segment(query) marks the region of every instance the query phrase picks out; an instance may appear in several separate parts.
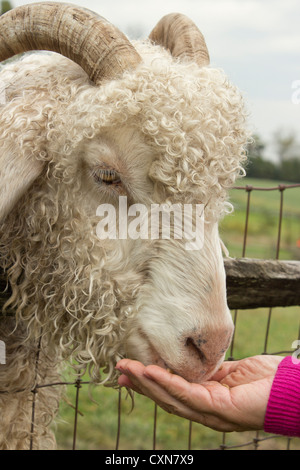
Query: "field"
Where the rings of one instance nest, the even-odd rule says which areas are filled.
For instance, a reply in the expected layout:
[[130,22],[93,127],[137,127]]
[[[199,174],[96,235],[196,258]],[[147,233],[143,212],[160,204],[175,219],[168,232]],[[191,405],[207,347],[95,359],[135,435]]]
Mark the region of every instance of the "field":
[[[244,310],[232,313],[236,320],[236,328],[233,348],[229,353],[236,359],[265,352],[274,353],[291,350],[291,343],[298,338],[300,306],[289,308],[274,308],[271,313],[268,309]],[[89,396],[88,385],[80,389],[76,449],[115,449],[118,424],[118,402],[119,396],[117,391],[101,387],[92,390],[93,402]],[[275,258],[277,244],[279,223],[280,191],[251,191],[250,210],[245,253],[246,257],[267,258]],[[154,404],[143,396],[135,396],[135,406],[131,412],[131,401],[126,395],[126,391],[122,391],[122,408],[119,449],[152,449],[153,438]],[[300,187],[283,191],[283,213],[280,242],[279,259],[300,259]],[[244,190],[232,189],[231,194],[231,201],[235,208],[234,213],[226,217],[219,228],[221,236],[232,257],[240,257],[243,252],[245,218],[248,193]],[[189,422],[168,414],[159,408],[157,412],[156,449],[187,449],[189,437]],[[56,431],[59,449],[72,449],[74,417],[75,387],[71,386],[68,391],[68,401],[62,405]],[[193,423],[190,444],[192,449],[207,449],[216,448],[223,443],[223,435],[197,424]],[[252,444],[243,448],[253,448],[253,442],[256,437],[256,433],[234,433],[226,435],[225,445]],[[260,441],[259,448],[284,449],[287,445],[287,440],[282,438]],[[278,182],[243,179],[240,184],[264,187],[278,186]],[[295,439],[290,444],[290,448],[300,448],[299,440]],[[269,334],[266,338],[266,330],[269,321]],[[259,438],[264,437],[264,433],[260,433]]]
[[[276,255],[276,251],[279,223],[280,199],[280,191],[266,191],[252,190],[250,196],[250,213],[249,217],[246,256],[250,257],[275,259]],[[283,217],[282,222],[279,259],[300,259],[300,187],[283,190]],[[247,194],[245,190],[232,189],[231,194],[231,200],[235,209],[233,214],[226,217],[222,222],[220,230],[221,237],[228,248],[230,252],[230,256],[237,257],[242,255],[243,240],[245,224],[247,201]],[[269,188],[278,187],[278,182],[266,180],[255,180],[246,178],[240,181],[242,186],[248,186]]]

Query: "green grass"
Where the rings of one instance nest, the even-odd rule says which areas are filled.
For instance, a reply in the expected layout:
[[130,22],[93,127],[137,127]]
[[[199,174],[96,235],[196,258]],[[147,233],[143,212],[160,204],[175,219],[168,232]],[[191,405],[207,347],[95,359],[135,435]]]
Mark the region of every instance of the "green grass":
[[[90,401],[87,385],[80,390],[79,410],[84,414],[78,416],[77,449],[114,449],[116,441],[118,413],[118,392],[104,387],[96,387],[92,392],[95,402]],[[122,394],[122,407],[120,441],[119,449],[137,450],[152,449],[153,440],[154,404],[144,396],[135,395],[135,405],[131,412],[131,401],[123,389]],[[265,350],[265,334],[269,312],[268,308],[256,310],[240,310],[237,315],[237,320],[233,354],[235,360],[261,353]],[[270,329],[267,345],[267,352],[272,353],[291,350],[291,342],[298,338],[299,318],[300,308],[277,308],[272,310]],[[188,448],[189,423],[158,408],[157,413],[157,424],[156,449],[184,450]],[[74,409],[64,403],[61,409],[61,417],[64,421],[58,423],[56,432],[59,448],[64,449],[72,449],[72,444],[74,417]],[[192,440],[192,449],[202,449],[217,448],[222,442],[222,434],[193,423]],[[228,435],[227,445],[236,445],[246,442],[256,437],[254,433],[235,433]],[[278,440],[274,442],[266,441],[263,446],[272,445],[276,448],[286,448],[286,439]],[[68,400],[75,405],[75,387],[69,386]]]
[[[275,259],[279,227],[280,195],[280,191],[259,191],[253,190],[250,196],[250,213],[248,221],[247,242],[245,255],[249,257],[266,258]],[[300,188],[287,189],[283,193],[283,214],[281,230],[280,243],[281,247],[279,257],[281,259],[300,259],[300,249],[297,245],[297,242],[300,238]],[[234,213],[227,216],[220,225],[220,233],[223,240],[230,252],[231,257],[240,257],[242,254],[246,217],[247,197],[248,193],[243,190],[233,189],[230,194],[230,200],[234,207]],[[268,187],[273,187],[278,186],[278,182],[259,180],[255,180],[246,178],[241,181],[241,186]]]
[[[300,307],[272,309],[268,339],[266,341],[266,331],[270,309],[241,310],[237,312],[237,320],[232,354],[235,359],[239,359],[264,352],[275,353],[282,351],[290,351],[292,342],[298,338]],[[78,415],[76,449],[115,449],[118,414],[118,391],[102,387],[96,387],[93,391],[94,402],[90,399],[87,385],[80,390],[79,409],[84,416]],[[278,218],[280,203],[280,191],[265,192],[253,191],[251,195],[251,203],[246,250],[246,256],[260,258],[275,258],[278,233]],[[131,400],[125,397],[126,393],[122,391],[122,408],[119,449],[133,450],[152,449],[153,439],[154,403],[142,396],[135,395],[135,406],[131,412]],[[300,249],[297,245],[297,241],[300,237],[300,188],[284,191],[284,214],[282,225],[280,259],[300,259]],[[221,236],[232,256],[240,257],[242,252],[247,196],[246,191],[232,189],[231,200],[235,208],[234,214],[226,217],[220,227]],[[156,449],[188,450],[189,422],[158,409],[157,416]],[[72,449],[74,417],[74,409],[65,402],[61,407],[59,421],[56,426],[56,433],[59,449]],[[192,426],[191,443],[192,449],[208,449],[217,448],[223,441],[223,435],[193,422]],[[253,441],[256,433],[231,433],[226,436],[225,445],[238,445]],[[286,439],[278,438],[261,442],[258,448],[279,449],[286,449]],[[267,187],[277,186],[278,182],[243,179],[240,184]],[[68,401],[74,405],[76,388],[71,385],[68,390]],[[293,440],[290,448],[300,448],[299,440]]]

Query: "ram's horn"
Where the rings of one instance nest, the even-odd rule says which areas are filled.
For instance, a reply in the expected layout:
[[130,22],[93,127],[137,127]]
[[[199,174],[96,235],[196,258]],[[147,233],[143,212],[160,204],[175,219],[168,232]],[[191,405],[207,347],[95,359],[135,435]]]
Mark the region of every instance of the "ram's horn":
[[174,57],[183,58],[196,62],[200,66],[208,65],[210,60],[208,50],[203,36],[193,21],[184,15],[177,13],[171,13],[171,14],[164,16],[158,23],[148,37],[155,43],[160,45],[169,50]]
[[105,79],[113,79],[119,77],[126,70],[133,69],[141,62],[141,58],[126,36],[115,27],[100,16],[86,9],[69,4],[46,2],[20,6],[6,13],[0,17],[0,62],[22,52],[37,50],[46,50],[60,53],[77,63],[83,68],[94,83],[98,84]]

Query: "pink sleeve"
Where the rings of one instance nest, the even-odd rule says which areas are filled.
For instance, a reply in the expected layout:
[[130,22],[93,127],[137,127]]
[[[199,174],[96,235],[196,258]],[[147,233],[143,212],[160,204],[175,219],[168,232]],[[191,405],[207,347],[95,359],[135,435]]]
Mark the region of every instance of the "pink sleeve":
[[284,358],[280,363],[273,382],[268,402],[264,424],[264,432],[279,434],[286,436],[295,436],[300,437],[300,360],[290,356]]

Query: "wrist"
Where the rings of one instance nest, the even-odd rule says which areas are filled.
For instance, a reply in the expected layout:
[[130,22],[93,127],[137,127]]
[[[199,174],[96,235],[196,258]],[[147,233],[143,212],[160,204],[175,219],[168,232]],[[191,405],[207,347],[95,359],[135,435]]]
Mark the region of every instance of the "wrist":
[[300,436],[300,360],[290,356],[284,358],[280,363],[273,381],[265,415],[264,426],[264,430],[270,433],[281,434],[287,436]]

